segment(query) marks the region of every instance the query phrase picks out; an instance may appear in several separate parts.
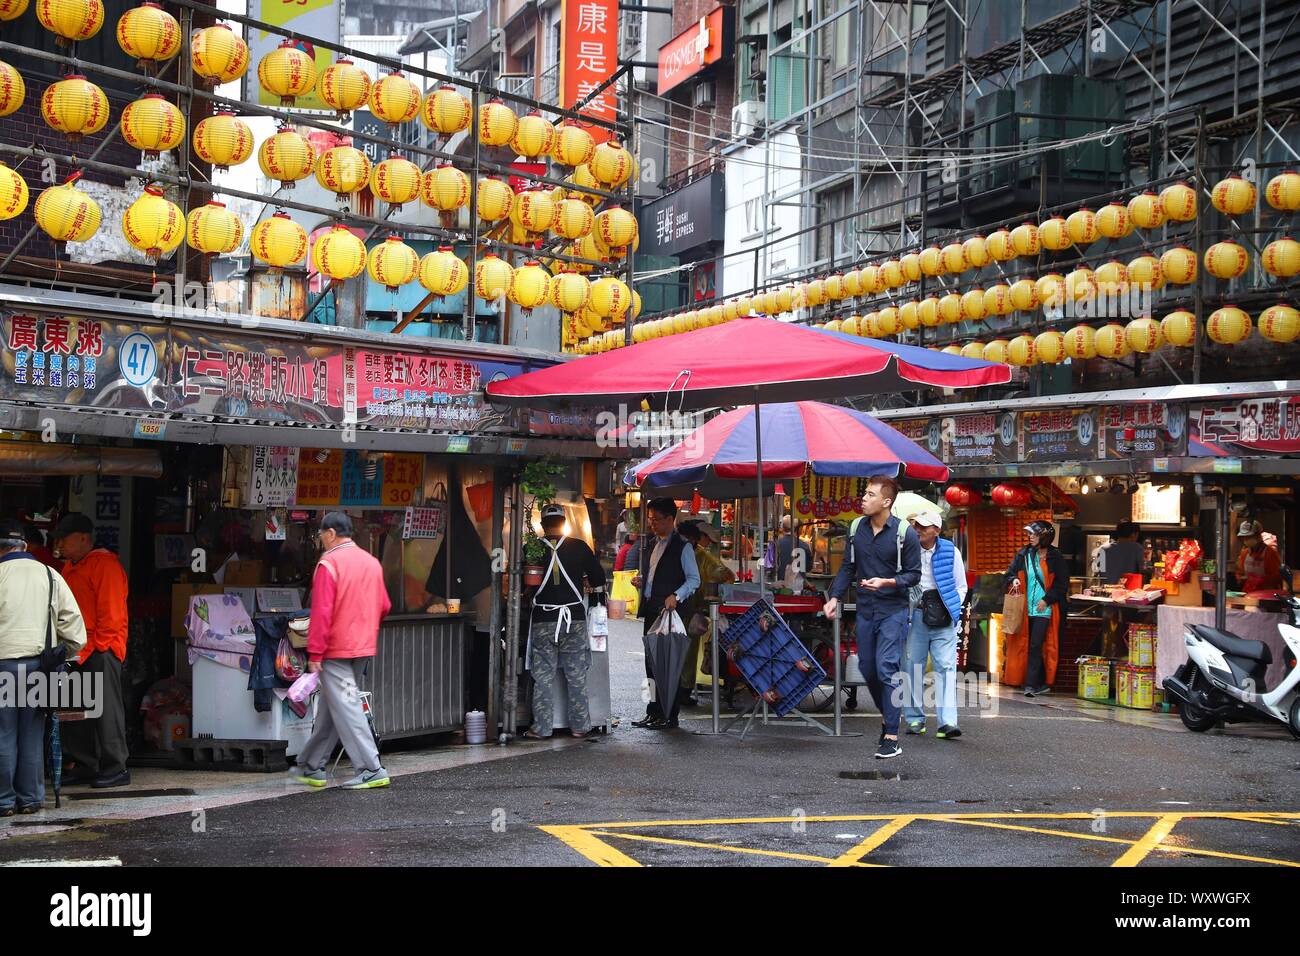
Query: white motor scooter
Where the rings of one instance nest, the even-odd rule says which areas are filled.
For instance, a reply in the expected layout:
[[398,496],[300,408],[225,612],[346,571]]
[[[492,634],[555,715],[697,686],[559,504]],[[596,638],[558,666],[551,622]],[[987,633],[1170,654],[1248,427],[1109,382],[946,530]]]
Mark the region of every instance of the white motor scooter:
[[1278,625],[1284,644],[1285,669],[1278,685],[1271,689],[1265,687],[1265,674],[1273,659],[1269,646],[1263,642],[1241,639],[1225,631],[1199,624],[1186,624],[1184,639],[1190,660],[1162,683],[1168,697],[1178,702],[1180,716],[1187,729],[1201,733],[1220,724],[1274,719],[1283,722],[1295,737],[1300,738],[1300,668],[1296,665],[1300,652],[1300,628],[1297,624],[1300,599],[1292,595],[1284,602],[1291,622]]

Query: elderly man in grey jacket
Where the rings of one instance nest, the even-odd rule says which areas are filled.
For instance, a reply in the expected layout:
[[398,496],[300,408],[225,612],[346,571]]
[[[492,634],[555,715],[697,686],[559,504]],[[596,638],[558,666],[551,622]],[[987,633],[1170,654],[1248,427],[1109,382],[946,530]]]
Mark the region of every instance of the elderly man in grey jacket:
[[[20,523],[0,524],[0,817],[38,812],[44,805],[44,777],[43,754],[45,711],[41,702],[32,698],[32,676],[39,673],[40,655],[45,648],[48,628],[52,642],[65,644],[72,659],[86,642],[85,626],[75,598],[60,574],[48,568],[27,551],[24,529]],[[43,698],[48,701],[51,688],[47,687]]]

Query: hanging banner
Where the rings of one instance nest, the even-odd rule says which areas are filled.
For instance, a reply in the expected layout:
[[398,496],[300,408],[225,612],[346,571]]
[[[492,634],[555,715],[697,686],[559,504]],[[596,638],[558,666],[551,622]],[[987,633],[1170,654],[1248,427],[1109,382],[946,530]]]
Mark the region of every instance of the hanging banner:
[[292,446],[254,446],[249,473],[249,486],[246,502],[248,508],[277,508],[294,504],[297,487],[298,449]]
[[[572,108],[612,75],[618,67],[619,9],[618,0],[561,0],[561,17],[559,105],[564,108]],[[616,117],[615,84],[611,84],[579,112],[612,123]],[[608,140],[612,134],[605,128],[592,126],[588,130],[599,143]]]
[[1250,399],[1230,404],[1210,404],[1193,407],[1190,413],[1189,431],[1192,444],[1190,454],[1202,457],[1240,457],[1265,454],[1282,455],[1300,455],[1300,397]]
[[408,454],[386,453],[384,457],[382,479],[382,504],[386,507],[398,507],[409,506],[422,496],[424,473],[424,454]]
[[[344,5],[327,0],[248,0],[248,17],[284,30],[337,44],[341,41],[341,21]],[[248,27],[246,39],[250,55],[250,68],[245,77],[244,99],[264,106],[281,107],[280,98],[267,91],[258,81],[257,68],[263,57],[278,47],[286,39],[281,34]],[[335,62],[335,53],[300,40],[295,44],[314,58],[317,76]],[[316,110],[333,112],[320,98],[318,90],[314,88],[309,95],[296,98],[293,109],[298,110]]]

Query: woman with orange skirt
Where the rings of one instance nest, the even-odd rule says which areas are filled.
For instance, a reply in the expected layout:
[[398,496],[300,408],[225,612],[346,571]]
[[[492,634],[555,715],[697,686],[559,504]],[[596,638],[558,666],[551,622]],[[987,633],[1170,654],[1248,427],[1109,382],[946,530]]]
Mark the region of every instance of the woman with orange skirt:
[[1003,585],[1008,592],[1026,594],[1026,614],[1019,630],[1006,634],[1006,647],[1002,678],[1003,683],[1024,687],[1025,696],[1032,697],[1050,693],[1056,674],[1061,623],[1064,616],[1069,582],[1068,568],[1063,554],[1052,544],[1056,531],[1049,522],[1039,520],[1025,527],[1028,544],[1018,552],[1004,577]]

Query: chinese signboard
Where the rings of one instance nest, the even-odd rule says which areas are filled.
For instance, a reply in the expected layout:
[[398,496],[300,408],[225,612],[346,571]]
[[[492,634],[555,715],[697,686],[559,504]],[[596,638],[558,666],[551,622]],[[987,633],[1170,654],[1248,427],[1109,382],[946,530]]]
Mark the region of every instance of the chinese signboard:
[[[330,0],[248,0],[248,16],[284,30],[334,43],[340,43],[342,6]],[[249,50],[251,68],[245,78],[246,88],[244,98],[264,106],[281,107],[280,99],[262,87],[257,78],[257,66],[265,55],[280,45],[285,39],[282,35],[249,27],[246,39]],[[317,76],[335,61],[334,51],[316,48],[305,41],[299,41],[298,46],[314,56]],[[301,110],[329,110],[314,88],[310,94],[295,100],[294,107]]]
[[723,239],[723,219],[725,211],[725,176],[720,173],[712,173],[644,205],[640,213],[639,232],[641,239],[640,255],[673,256],[690,249]]
[[[612,76],[618,65],[619,7],[617,0],[562,0],[561,14],[562,20],[560,55],[560,107],[571,108]],[[581,113],[612,123],[616,116],[616,101],[613,83],[582,109]],[[609,131],[599,126],[588,130],[598,142],[610,139]]]
[[1184,406],[1159,403],[1141,403],[1121,406],[1107,406],[1100,409],[1098,457],[1114,459],[1178,456],[1187,454],[1187,414]]
[[298,448],[286,446],[263,446],[254,446],[249,474],[249,488],[246,502],[249,507],[260,508],[278,508],[295,503],[298,473]]
[[1284,455],[1300,454],[1300,397],[1249,399],[1228,405],[1219,404],[1194,407],[1190,414],[1190,437],[1195,444],[1191,454],[1209,457],[1229,457],[1267,454]]
[[927,448],[946,463],[953,466],[992,463],[1017,462],[1019,432],[1018,421],[1015,412],[955,416],[932,420],[927,434]]
[[1075,409],[1059,409],[1050,411],[1021,413],[1018,448],[1020,461],[1065,461],[1087,459],[1095,455],[1096,418],[1093,410]]
[[[424,474],[424,456],[419,454],[367,452],[352,450],[289,449],[296,457],[297,481],[293,499],[286,503],[300,506],[386,508],[409,507],[422,497]],[[248,507],[258,507],[256,501],[250,498],[247,502]]]
[[340,450],[317,451],[303,448],[299,460],[295,504],[302,506],[336,506],[340,503],[343,474],[343,462],[344,452]]
[[718,61],[734,46],[734,7],[719,7],[660,48],[658,59],[658,90],[659,96],[703,70],[707,66]]
[[403,539],[407,540],[421,538],[431,539],[439,537],[444,533],[446,506],[436,505],[431,507],[410,507],[406,509],[403,530]]

